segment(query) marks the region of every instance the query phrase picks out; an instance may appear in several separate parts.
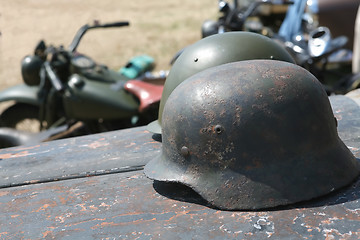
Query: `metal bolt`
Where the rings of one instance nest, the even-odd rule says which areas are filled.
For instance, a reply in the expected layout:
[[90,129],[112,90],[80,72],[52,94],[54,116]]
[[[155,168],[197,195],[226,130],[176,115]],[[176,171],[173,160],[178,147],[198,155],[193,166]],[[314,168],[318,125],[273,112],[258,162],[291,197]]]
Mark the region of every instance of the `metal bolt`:
[[189,155],[189,149],[185,146],[184,145],[181,149],[181,155],[185,157]]

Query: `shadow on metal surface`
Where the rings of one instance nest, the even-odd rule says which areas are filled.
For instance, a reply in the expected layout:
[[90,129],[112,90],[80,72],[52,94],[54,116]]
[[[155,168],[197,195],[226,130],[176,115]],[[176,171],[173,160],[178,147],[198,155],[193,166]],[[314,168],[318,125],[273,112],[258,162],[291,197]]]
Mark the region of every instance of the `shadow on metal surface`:
[[[360,176],[354,182],[347,186],[338,190],[323,196],[310,200],[301,202],[294,204],[284,206],[280,206],[272,208],[261,209],[257,210],[244,210],[244,212],[251,212],[274,211],[279,211],[295,209],[316,208],[342,204],[358,200],[360,199]],[[215,210],[220,210],[209,203],[193,190],[189,187],[185,185],[180,183],[162,182],[158,181],[154,181],[153,186],[155,191],[161,195],[170,199],[179,201],[184,202],[196,204],[204,206],[211,208]],[[240,210],[228,210],[237,212]],[[229,211],[227,210],[221,210],[224,211]]]
[[183,184],[179,183],[168,182],[154,181],[153,186],[155,191],[161,195],[170,199],[179,201],[183,202],[192,203],[205,206],[212,208],[213,208],[210,204],[197,193],[189,187]]
[[152,139],[158,142],[162,142],[162,135],[160,134],[156,134],[156,133],[152,135]]
[[342,188],[338,190],[318,198],[296,204],[294,204],[292,208],[312,208],[329,206],[342,204],[358,200],[360,199],[360,177],[357,177],[354,182],[350,183],[349,185]]

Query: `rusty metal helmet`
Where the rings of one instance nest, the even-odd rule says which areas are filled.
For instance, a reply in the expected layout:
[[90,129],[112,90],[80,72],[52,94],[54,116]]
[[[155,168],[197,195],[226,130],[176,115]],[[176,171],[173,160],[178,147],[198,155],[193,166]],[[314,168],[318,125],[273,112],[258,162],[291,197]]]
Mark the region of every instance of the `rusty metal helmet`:
[[272,59],[295,63],[293,59],[287,51],[273,40],[259,34],[247,32],[228,32],[226,33],[213,35],[200,40],[187,48],[184,51],[175,62],[172,67],[165,83],[159,109],[158,119],[148,125],[148,130],[154,133],[161,134],[162,112],[165,104],[172,91],[182,82],[189,77],[208,68],[227,63],[245,60],[258,59]]
[[172,93],[166,103],[163,113],[162,153],[159,157],[149,162],[145,168],[145,173],[149,178],[160,181],[183,183],[192,188],[211,204],[220,209],[261,209],[290,204],[311,199],[329,193],[350,183],[359,173],[359,166],[356,159],[337,135],[337,122],[333,114],[327,95],[319,81],[306,70],[294,64],[279,61],[261,60],[250,60],[226,64],[208,69],[189,78],[177,87]]

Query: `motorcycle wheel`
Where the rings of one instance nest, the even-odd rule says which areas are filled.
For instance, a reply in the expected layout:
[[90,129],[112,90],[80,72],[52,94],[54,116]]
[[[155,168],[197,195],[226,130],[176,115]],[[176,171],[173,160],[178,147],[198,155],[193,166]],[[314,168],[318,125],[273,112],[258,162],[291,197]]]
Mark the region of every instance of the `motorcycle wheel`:
[[40,132],[39,108],[33,105],[21,103],[16,103],[4,110],[0,116],[0,126],[2,127],[13,128],[19,130],[30,132]]

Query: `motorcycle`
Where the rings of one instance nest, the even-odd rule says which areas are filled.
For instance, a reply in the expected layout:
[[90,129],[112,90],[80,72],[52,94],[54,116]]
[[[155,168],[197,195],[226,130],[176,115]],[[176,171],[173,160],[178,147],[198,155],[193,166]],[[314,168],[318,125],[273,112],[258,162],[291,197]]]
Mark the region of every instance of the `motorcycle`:
[[55,133],[63,133],[75,128],[71,133],[63,134],[59,137],[89,134],[144,125],[156,119],[164,82],[167,74],[156,76],[149,74],[154,67],[153,59],[145,56],[139,56],[134,58],[124,67],[119,71],[113,70],[104,65],[96,63],[93,59],[77,51],[80,41],[87,31],[94,29],[129,26],[128,21],[105,24],[95,23],[91,25],[86,24],[79,29],[68,48],[47,46],[44,41],[40,41],[35,48],[34,54],[24,58],[22,62],[22,73],[24,84],[17,85],[0,92],[0,103],[10,101],[15,103],[4,110],[0,116],[0,126],[8,129],[0,136],[10,136],[16,139],[18,134],[10,129],[20,129],[22,124],[30,121],[33,129],[35,121],[35,132],[53,129],[45,134],[48,139],[55,129],[59,129]]
[[321,26],[311,31],[306,37],[299,35],[297,36],[299,40],[287,41],[282,40],[280,42],[289,52],[294,58],[297,64],[303,67],[316,76],[318,80],[322,83],[328,95],[335,94],[345,94],[355,89],[360,87],[360,73],[352,73],[352,51],[345,48],[345,46],[349,40],[346,36],[341,36],[334,38],[332,38],[329,28]]
[[[232,31],[248,31],[260,33],[264,35],[272,36],[273,32],[277,32],[283,19],[284,19],[286,6],[292,3],[291,1],[283,0],[269,0],[253,1],[249,3],[249,1],[245,1],[245,3],[240,4],[238,0],[233,0],[232,3],[222,0],[218,0],[218,7],[220,16],[217,21],[211,20],[205,20],[201,28],[201,33],[203,38],[210,35]],[[279,8],[275,11],[271,12],[271,7],[275,6]]]
[[[294,4],[288,9],[287,14],[278,32],[275,37],[289,52],[294,58],[297,64],[303,67],[313,74],[323,85],[329,95],[334,94],[345,94],[355,89],[360,87],[360,73],[352,71],[352,65],[353,51],[347,48],[349,41],[349,34],[345,35],[341,35],[334,38],[331,33],[330,26],[318,26],[321,19],[321,14],[325,5],[324,1],[315,2],[319,5],[303,0],[294,0]],[[350,0],[347,2],[354,7],[358,7],[358,2]],[[331,10],[333,14],[337,14],[336,8],[332,5]],[[339,8],[342,3],[338,3]],[[348,24],[355,24],[350,22]]]
[[[234,0],[232,4],[223,0],[219,0],[219,8],[220,16],[217,21],[207,20],[203,23],[201,30],[203,37],[229,31],[247,31],[256,32],[264,35],[270,37],[285,47],[294,58],[297,64],[303,67],[316,76],[323,85],[329,95],[334,94],[345,94],[350,91],[360,87],[360,73],[352,73],[351,67],[352,51],[347,49],[348,37],[344,36],[340,36],[332,38],[329,28],[324,26],[318,26],[318,18],[313,6],[311,6],[309,1],[301,0],[288,1],[284,0],[256,0],[241,7],[239,5],[238,0]],[[263,12],[257,10],[263,6],[287,6],[286,15],[272,14],[267,12],[265,19]],[[354,3],[356,7],[356,1]]]

